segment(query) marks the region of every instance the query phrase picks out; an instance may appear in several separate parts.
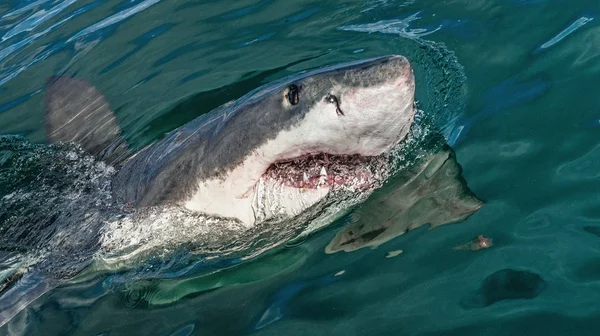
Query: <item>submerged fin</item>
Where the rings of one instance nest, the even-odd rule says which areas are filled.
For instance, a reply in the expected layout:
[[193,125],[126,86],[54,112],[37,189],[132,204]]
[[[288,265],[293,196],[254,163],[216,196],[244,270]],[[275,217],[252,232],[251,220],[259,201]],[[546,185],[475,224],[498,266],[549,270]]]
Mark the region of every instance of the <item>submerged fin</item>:
[[374,193],[370,199],[353,214],[353,222],[339,230],[339,231],[326,248],[326,253],[334,253],[340,251],[350,252],[366,247],[376,247],[401,235],[408,231],[427,224],[432,228],[443,225],[462,221],[484,206],[483,202],[470,190],[461,174],[462,170],[453,151],[449,146],[445,146],[443,150],[428,155],[420,162],[396,176],[390,183]]
[[128,145],[122,136],[116,117],[105,98],[98,89],[84,79],[62,76],[49,78],[46,84],[45,102],[46,120],[46,131],[49,142],[75,142],[81,145],[85,150],[110,164],[118,163],[126,158],[129,153]]

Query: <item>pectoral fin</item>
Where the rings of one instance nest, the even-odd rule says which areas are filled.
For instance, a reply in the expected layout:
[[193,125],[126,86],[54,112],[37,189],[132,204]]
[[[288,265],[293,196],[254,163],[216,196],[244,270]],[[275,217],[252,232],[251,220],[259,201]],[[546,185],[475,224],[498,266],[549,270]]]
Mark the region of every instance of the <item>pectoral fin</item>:
[[461,174],[462,170],[451,148],[447,145],[443,150],[428,155],[420,162],[397,176],[386,186],[372,195],[370,199],[354,214],[352,223],[342,228],[336,235],[326,248],[326,253],[334,253],[340,251],[350,252],[366,247],[376,247],[415,228],[428,224],[432,228],[440,225],[459,222],[464,220],[485,205],[468,187]]

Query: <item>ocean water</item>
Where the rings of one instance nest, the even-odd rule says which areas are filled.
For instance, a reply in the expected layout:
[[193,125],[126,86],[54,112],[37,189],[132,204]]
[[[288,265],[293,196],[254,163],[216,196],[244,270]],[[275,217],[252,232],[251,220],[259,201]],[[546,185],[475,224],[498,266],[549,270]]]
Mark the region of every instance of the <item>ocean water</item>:
[[[62,283],[37,299],[0,330],[0,334],[55,335],[594,335],[600,334],[600,96],[596,92],[600,77],[600,5],[593,1],[540,0],[368,1],[286,1],[48,0],[0,2],[0,134],[17,134],[37,144],[45,141],[43,90],[47,78],[60,73],[86,78],[102,91],[116,113],[126,139],[137,149],[190,120],[265,83],[305,69],[388,54],[405,54],[415,66],[419,102],[424,114],[434,115],[455,153],[467,186],[486,205],[465,220],[431,229],[424,225],[375,247],[330,254],[324,251],[337,234],[355,218],[378,206],[372,199],[325,229],[249,260],[225,259],[213,263],[192,261],[187,253],[175,251],[131,270],[88,268],[75,279]],[[23,180],[34,179],[57,158],[34,144],[8,144],[36,154],[38,166],[18,171]],[[480,235],[493,239],[492,247],[473,251],[454,249]],[[0,255],[3,264],[22,248],[18,241]],[[88,169],[98,176],[111,173],[88,162]],[[7,160],[0,151],[0,164]]]

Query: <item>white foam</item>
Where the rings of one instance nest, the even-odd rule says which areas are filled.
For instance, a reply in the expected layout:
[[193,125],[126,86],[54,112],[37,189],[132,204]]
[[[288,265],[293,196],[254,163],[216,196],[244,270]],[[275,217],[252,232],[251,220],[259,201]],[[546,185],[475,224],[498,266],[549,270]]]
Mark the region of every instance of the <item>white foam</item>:
[[419,12],[402,19],[384,20],[372,23],[364,24],[350,25],[339,27],[340,30],[374,33],[375,32],[391,34],[398,34],[405,37],[412,38],[419,38],[433,33],[441,29],[441,25],[433,30],[429,30],[420,28],[410,29],[410,23],[421,18],[418,16]]

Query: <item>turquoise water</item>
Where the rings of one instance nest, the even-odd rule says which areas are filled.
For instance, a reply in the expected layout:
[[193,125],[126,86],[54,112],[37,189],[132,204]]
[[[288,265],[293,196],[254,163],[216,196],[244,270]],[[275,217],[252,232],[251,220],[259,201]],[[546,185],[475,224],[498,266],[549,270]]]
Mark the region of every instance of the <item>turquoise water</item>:
[[[304,69],[391,53],[405,54],[416,63],[416,77],[424,83],[428,66],[454,70],[453,58],[418,52],[417,37],[453,54],[464,69],[466,96],[456,96],[448,110],[464,102],[464,112],[447,135],[469,187],[486,205],[465,221],[428,230],[423,226],[377,247],[325,255],[324,249],[350,217],[346,217],[305,240],[247,262],[227,261],[181,272],[154,272],[150,263],[133,272],[94,273],[62,285],[38,299],[0,331],[4,334],[74,335],[282,335],[597,335],[600,293],[600,199],[597,193],[600,174],[600,126],[599,97],[595,91],[600,76],[598,2],[553,0],[441,1],[159,1],[4,1],[0,5],[0,134],[19,134],[38,142],[44,142],[43,86],[47,78],[60,72],[86,78],[103,91],[118,117],[128,141],[138,148],[188,121],[267,82]],[[452,249],[482,234],[493,239],[492,248],[474,251]],[[421,91],[417,95],[426,113],[439,113],[431,103],[435,99]],[[168,261],[186,259],[176,255],[156,267],[169,270]],[[457,74],[432,71],[441,81]],[[404,253],[389,259],[389,252],[400,250]]]

